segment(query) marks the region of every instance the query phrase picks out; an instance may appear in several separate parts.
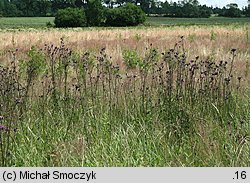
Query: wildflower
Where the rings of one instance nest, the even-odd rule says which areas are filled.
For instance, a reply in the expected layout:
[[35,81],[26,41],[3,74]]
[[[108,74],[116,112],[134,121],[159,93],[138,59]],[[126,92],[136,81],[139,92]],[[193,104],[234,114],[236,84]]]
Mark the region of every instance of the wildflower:
[[0,116],[0,120],[4,120],[4,117],[2,116]]
[[7,129],[4,125],[0,125],[0,132],[2,130],[6,130]]

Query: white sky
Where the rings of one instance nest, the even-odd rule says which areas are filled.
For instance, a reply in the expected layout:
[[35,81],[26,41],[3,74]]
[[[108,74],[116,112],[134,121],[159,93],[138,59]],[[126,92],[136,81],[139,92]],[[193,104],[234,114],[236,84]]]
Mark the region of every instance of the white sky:
[[[233,3],[237,3],[240,8],[245,7],[243,6],[247,6],[247,0],[198,0],[201,5],[205,4],[209,6],[212,5],[214,7],[219,6],[217,7],[222,7],[227,5],[228,4]],[[172,0],[174,2],[178,2],[178,0]],[[166,0],[160,0],[164,2]],[[169,1],[167,2],[171,2],[171,0],[167,0]]]

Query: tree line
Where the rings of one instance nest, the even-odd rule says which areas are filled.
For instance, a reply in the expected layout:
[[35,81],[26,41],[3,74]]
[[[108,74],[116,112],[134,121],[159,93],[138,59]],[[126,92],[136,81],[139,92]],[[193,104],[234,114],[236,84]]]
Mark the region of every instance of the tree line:
[[191,18],[200,17],[210,17],[213,13],[219,16],[232,17],[250,16],[250,1],[248,0],[248,5],[241,10],[236,3],[232,3],[227,5],[222,8],[209,6],[205,5],[201,5],[198,0],[183,0],[178,2],[174,2],[167,0],[164,2],[157,0],[0,0],[0,16],[9,17],[17,17],[50,16],[54,16],[59,9],[64,9],[69,7],[76,8],[87,8],[88,4],[92,1],[101,1],[102,5],[110,9],[124,5],[126,3],[132,3],[138,6],[148,15],[154,15],[172,17],[187,17]]

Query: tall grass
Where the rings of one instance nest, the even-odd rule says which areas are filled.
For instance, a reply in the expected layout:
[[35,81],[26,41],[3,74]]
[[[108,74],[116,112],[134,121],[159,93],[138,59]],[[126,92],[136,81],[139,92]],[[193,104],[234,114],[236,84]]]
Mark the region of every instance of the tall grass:
[[62,37],[60,45],[46,44],[41,50],[33,46],[27,55],[27,60],[19,61],[16,57],[18,50],[10,52],[12,60],[10,65],[0,67],[0,108],[1,113],[0,150],[2,166],[249,166],[249,121],[250,117],[248,92],[242,90],[242,76],[236,76],[234,70],[235,58],[237,54],[237,49],[231,49],[231,56],[223,61],[213,58],[201,59],[198,55],[194,55],[192,60],[188,60],[184,39],[183,36],[173,47],[162,52],[150,45],[146,47],[144,56],[140,56],[135,50],[124,50],[124,62],[120,65],[114,63],[103,47],[98,53],[89,51],[82,54],[67,47]]

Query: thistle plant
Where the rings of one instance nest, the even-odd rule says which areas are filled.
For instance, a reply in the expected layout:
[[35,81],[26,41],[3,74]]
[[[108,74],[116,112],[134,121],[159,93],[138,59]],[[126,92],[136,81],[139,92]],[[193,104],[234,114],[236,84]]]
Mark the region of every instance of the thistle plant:
[[[54,44],[46,45],[41,49],[33,47],[28,51],[26,60],[17,60],[15,52],[10,52],[12,60],[8,65],[0,67],[0,147],[1,166],[15,165],[15,161],[21,156],[20,148],[29,149],[30,148],[17,137],[25,134],[27,144],[35,142],[36,146],[35,153],[43,151],[42,164],[49,165],[61,165],[63,153],[57,144],[66,143],[67,147],[71,144],[66,142],[72,139],[77,132],[85,137],[80,137],[86,146],[87,155],[80,151],[82,164],[93,161],[85,157],[94,156],[87,153],[94,149],[96,143],[104,143],[99,148],[109,147],[116,148],[121,147],[114,145],[116,137],[121,134],[128,135],[135,131],[133,138],[139,137],[145,140],[142,144],[150,143],[147,138],[149,133],[160,134],[159,141],[154,141],[154,145],[158,143],[160,149],[167,138],[170,144],[177,148],[183,148],[186,141],[197,138],[198,129],[197,120],[212,119],[219,122],[221,128],[231,127],[229,131],[236,131],[240,135],[239,139],[245,139],[247,133],[242,126],[247,122],[238,124],[237,121],[246,121],[245,114],[239,112],[236,99],[241,99],[236,94],[241,91],[242,76],[237,76],[234,71],[235,59],[237,55],[237,49],[231,49],[231,57],[226,60],[217,60],[213,57],[205,57],[197,55],[188,56],[188,51],[185,47],[185,40],[183,36],[173,47],[161,52],[151,44],[146,49],[144,55],[139,54],[137,50],[123,50],[123,63],[117,64],[108,54],[104,46],[99,52],[84,50],[78,53],[72,49],[61,38],[58,47]],[[130,148],[130,143],[125,140],[127,144],[126,148]],[[76,149],[69,152],[78,152]],[[154,138],[158,138],[157,134]]]

